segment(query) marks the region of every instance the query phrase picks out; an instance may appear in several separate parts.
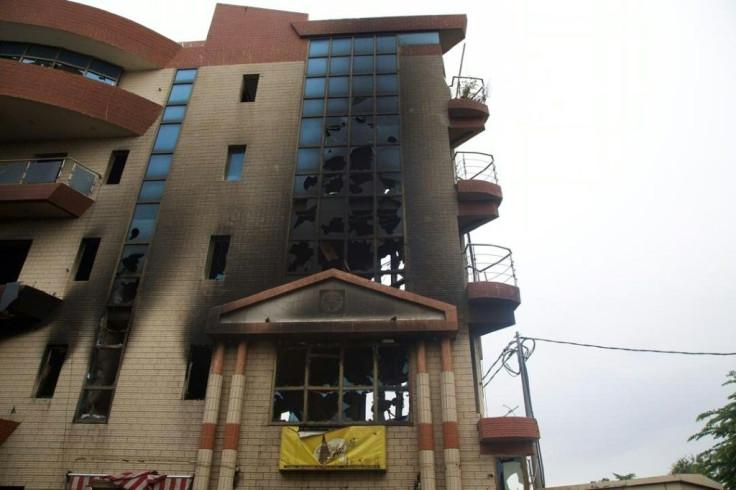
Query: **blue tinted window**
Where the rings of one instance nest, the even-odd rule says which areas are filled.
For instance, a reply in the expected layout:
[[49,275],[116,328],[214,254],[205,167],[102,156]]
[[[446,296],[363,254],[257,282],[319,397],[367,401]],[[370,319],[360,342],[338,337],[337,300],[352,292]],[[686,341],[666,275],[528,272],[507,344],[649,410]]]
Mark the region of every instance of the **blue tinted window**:
[[325,128],[324,132],[325,136],[325,145],[339,145],[347,143],[347,117],[333,117],[325,119]]
[[394,96],[387,96],[383,97],[376,97],[376,109],[378,113],[398,113],[398,97]]
[[197,69],[181,69],[183,70],[178,70],[175,76],[174,83],[180,83],[193,82],[197,73]]
[[423,33],[417,33],[401,34],[399,37],[399,43],[401,46],[412,45],[416,45],[439,44],[439,32],[425,32]]
[[353,58],[353,74],[369,74],[373,72],[373,56],[357,56]]
[[316,58],[314,59],[309,59],[307,65],[307,76],[322,76],[326,75],[327,67],[327,58]]
[[173,85],[167,104],[173,105],[180,104],[186,104],[190,97],[192,90],[192,84],[183,84],[181,85]]
[[186,106],[170,106],[165,108],[163,113],[162,122],[181,122],[183,119],[186,112]]
[[153,155],[150,157],[145,177],[146,180],[160,179],[164,179],[167,177],[171,164],[172,158],[172,154],[163,154],[161,155]]
[[397,60],[395,55],[382,55],[376,57],[376,72],[397,72]]
[[86,68],[90,61],[90,57],[82,54],[65,50],[62,51],[57,61],[67,64],[82,68]]
[[92,59],[92,62],[90,63],[89,70],[106,76],[110,78],[117,79],[120,75],[121,70],[119,67],[100,61],[101,60]]
[[399,171],[401,168],[400,148],[397,146],[390,146],[388,147],[381,147],[377,148],[377,154],[376,158],[378,171]]
[[309,53],[309,57],[323,57],[328,55],[329,44],[329,40],[313,40],[310,42]]
[[351,39],[347,38],[342,39],[332,39],[332,56],[342,56],[349,55],[351,51]]
[[347,96],[349,91],[349,77],[334,77],[329,79],[329,87],[328,92],[329,96]]
[[158,201],[161,199],[165,184],[165,181],[161,180],[162,181],[146,181],[142,184],[138,199],[138,201]]
[[31,44],[28,49],[26,56],[37,58],[48,59],[55,59],[59,52],[59,48],[50,47],[46,46],[36,45]]
[[322,118],[304,118],[301,123],[299,145],[317,145],[321,142],[322,126]]
[[6,42],[0,42],[0,56],[7,57],[11,57],[17,60],[24,52],[26,49],[27,45],[22,43]]
[[350,57],[333,57],[330,61],[330,75],[345,75],[349,74],[350,70]]
[[380,75],[376,77],[376,94],[394,94],[398,93],[398,80],[396,75]]
[[373,97],[367,96],[354,96],[352,99],[352,114],[371,114],[373,111]]
[[304,96],[306,98],[317,98],[324,97],[325,87],[325,78],[310,78],[305,81]]
[[297,159],[297,170],[299,173],[306,172],[313,172],[318,171],[320,164],[320,149],[299,149]]
[[352,93],[355,97],[355,95],[373,95],[373,76],[356,76],[352,78],[353,84]]
[[138,242],[148,242],[152,237],[160,204],[138,204],[135,208],[133,219],[125,241]]
[[327,115],[348,115],[348,98],[332,98],[328,99],[327,106]]
[[359,38],[354,38],[354,55],[365,54],[373,54],[373,37],[363,37]]
[[379,116],[377,119],[376,130],[377,134],[376,139],[379,144],[395,144],[399,142],[399,116]]
[[241,179],[243,170],[246,149],[245,146],[239,146],[235,147],[230,147],[228,154],[228,160],[225,175],[225,180],[230,181],[237,181]]
[[302,116],[321,116],[324,111],[324,100],[320,99],[311,99],[303,101],[303,105]]
[[396,53],[396,36],[378,36],[376,39],[376,51],[380,54],[385,53],[387,54]]
[[162,124],[160,127],[153,149],[154,152],[173,152],[176,146],[180,130],[180,124]]

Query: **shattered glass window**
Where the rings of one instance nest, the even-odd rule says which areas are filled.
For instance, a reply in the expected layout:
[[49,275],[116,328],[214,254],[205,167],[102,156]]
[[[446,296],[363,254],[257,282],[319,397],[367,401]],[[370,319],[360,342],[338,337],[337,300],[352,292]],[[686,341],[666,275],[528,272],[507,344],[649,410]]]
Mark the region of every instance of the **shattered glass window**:
[[409,368],[409,356],[405,345],[390,343],[347,343],[343,344],[301,344],[280,346],[277,355],[273,398],[272,421],[287,423],[295,422],[334,425],[360,423],[404,423],[410,421]]

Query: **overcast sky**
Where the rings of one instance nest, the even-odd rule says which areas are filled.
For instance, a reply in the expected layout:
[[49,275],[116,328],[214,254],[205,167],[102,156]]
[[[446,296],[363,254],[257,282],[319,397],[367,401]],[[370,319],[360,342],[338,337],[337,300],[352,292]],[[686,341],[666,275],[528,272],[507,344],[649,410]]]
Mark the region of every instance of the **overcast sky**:
[[[468,14],[464,75],[484,78],[490,85],[490,116],[485,132],[460,149],[494,154],[504,197],[499,219],[474,232],[472,242],[501,244],[513,249],[522,297],[516,326],[485,336],[485,363],[489,366],[517,331],[526,336],[619,346],[675,350],[736,351],[736,254],[734,249],[736,201],[736,124],[736,2],[729,0],[525,0],[458,2],[373,0],[369,2],[235,0],[231,3],[310,13],[310,19],[454,13]],[[683,356],[617,352],[540,343],[528,362],[535,413],[539,423],[548,486],[582,483],[632,471],[640,477],[666,474],[676,458],[708,448],[710,443],[687,443],[687,438],[702,426],[694,421],[699,412],[724,405],[729,390],[720,386],[729,370],[736,369],[736,357]],[[84,2],[129,18],[178,41],[204,40],[214,8],[213,1],[147,0],[88,0]],[[486,389],[490,414],[524,413],[519,380],[501,372]],[[445,57],[448,76],[459,71],[459,45]]]

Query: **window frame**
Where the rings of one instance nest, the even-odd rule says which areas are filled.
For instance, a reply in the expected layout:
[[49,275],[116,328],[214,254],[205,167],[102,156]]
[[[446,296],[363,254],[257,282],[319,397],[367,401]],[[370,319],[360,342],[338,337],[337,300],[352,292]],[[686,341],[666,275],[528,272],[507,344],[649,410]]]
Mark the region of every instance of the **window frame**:
[[[205,273],[205,279],[212,281],[224,281],[226,277],[227,265],[227,259],[229,252],[231,239],[231,235],[211,235],[210,238],[207,259]],[[224,265],[221,278],[216,277],[220,274],[213,276],[213,268],[217,250],[217,247],[222,245],[224,243],[225,248],[224,253]]]
[[[238,182],[242,180],[245,169],[245,163],[247,151],[247,145],[243,144],[237,145],[229,145],[227,151],[227,157],[226,159],[223,180],[227,182]],[[238,163],[239,163],[240,171],[239,173],[231,175],[231,168],[234,168],[233,164],[233,157],[243,154]]]
[[[412,408],[415,402],[413,398],[412,381],[415,377],[413,351],[409,342],[382,341],[303,342],[288,342],[278,343],[274,360],[271,395],[268,424],[278,426],[287,425],[305,427],[332,427],[384,425],[399,426],[413,425],[414,414]],[[343,420],[343,397],[345,392],[355,392],[357,391],[372,391],[373,400],[377,400],[379,392],[401,392],[406,394],[402,397],[407,403],[407,416],[402,420],[381,420],[377,405],[374,401],[372,408],[372,420]],[[372,372],[373,381],[371,385],[344,385],[345,349],[368,348],[373,349]],[[339,369],[337,385],[333,386],[319,385],[308,385],[312,357],[328,357],[328,354],[320,354],[310,357],[311,349],[320,349],[339,348]],[[379,381],[379,352],[381,348],[403,349],[406,356],[407,372],[405,385],[381,385]],[[302,386],[277,386],[279,355],[295,349],[305,349],[304,382]],[[309,403],[308,392],[333,391],[338,392],[336,420],[308,420]],[[276,394],[280,391],[302,392],[302,420],[294,421],[275,420],[275,409]]]
[[86,237],[81,240],[76,260],[75,261],[73,282],[85,282],[90,279],[94,266],[101,241],[101,237]]
[[[184,400],[192,400],[197,401],[205,399],[213,355],[213,346],[210,344],[191,344],[187,362],[187,367],[182,398]],[[209,361],[201,365],[200,369],[204,369],[204,364],[206,364],[206,372],[204,375],[204,392],[201,397],[191,395],[192,390],[190,384],[193,378],[192,373],[195,369],[195,364],[199,364],[204,354],[209,354]]]
[[[58,382],[70,347],[66,344],[48,344],[45,349],[37,374],[33,390],[33,397],[37,399],[53,399]],[[58,370],[51,376],[55,379],[52,384],[49,394],[40,394],[41,387],[47,384],[46,382],[49,378],[49,374],[51,374],[51,360],[54,352],[61,352],[61,359],[59,363]]]
[[240,94],[240,103],[251,103],[256,101],[256,100],[260,78],[260,74],[243,74],[241,87]]

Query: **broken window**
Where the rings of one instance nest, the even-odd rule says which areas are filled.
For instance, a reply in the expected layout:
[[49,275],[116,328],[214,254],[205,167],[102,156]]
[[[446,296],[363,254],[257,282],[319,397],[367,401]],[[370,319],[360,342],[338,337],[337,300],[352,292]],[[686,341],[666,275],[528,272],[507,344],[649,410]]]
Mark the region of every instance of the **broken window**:
[[284,346],[279,349],[276,364],[272,417],[273,422],[292,422],[323,424],[368,423],[372,422],[391,423],[408,422],[410,417],[409,372],[409,362],[407,348],[401,344],[383,343],[379,344],[319,344]]
[[54,393],[67,352],[68,346],[64,345],[48,345],[46,349],[40,366],[34,391],[36,398],[52,398]]
[[223,236],[211,236],[209,252],[207,278],[215,280],[224,280],[225,276],[226,264],[230,240],[230,236]]
[[107,177],[106,184],[111,185],[115,185],[120,183],[127,160],[129,154],[129,150],[119,150],[117,151],[113,151],[111,155]]
[[246,148],[245,144],[236,146],[230,146],[228,149],[228,154],[225,172],[225,180],[230,181],[237,181],[241,180],[243,171]]
[[259,74],[249,74],[247,75],[243,75],[243,84],[241,94],[241,102],[253,102],[255,101],[259,78]]
[[496,467],[497,487],[500,490],[528,490],[530,487],[529,483],[527,461],[525,457],[498,457],[496,460],[497,469]]
[[190,350],[185,383],[184,399],[195,400],[205,399],[212,354],[212,347],[208,345],[192,345]]
[[0,260],[0,284],[4,284],[18,281],[19,276],[24,264],[32,242],[31,240],[4,240],[0,242],[0,256],[3,260]]
[[101,238],[84,238],[81,243],[77,259],[76,274],[75,272],[74,281],[87,281],[89,278],[93,267]]

